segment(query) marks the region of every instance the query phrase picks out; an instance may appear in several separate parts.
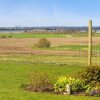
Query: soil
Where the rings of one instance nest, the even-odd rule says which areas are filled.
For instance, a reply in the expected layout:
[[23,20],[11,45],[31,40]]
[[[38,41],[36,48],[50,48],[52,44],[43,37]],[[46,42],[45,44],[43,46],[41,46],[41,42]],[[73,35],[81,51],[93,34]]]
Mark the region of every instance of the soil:
[[[79,57],[79,55],[83,56],[81,55],[86,56],[87,54],[87,52],[77,51],[70,51],[72,50],[65,51],[61,51],[45,50],[33,50],[32,48],[34,45],[39,39],[40,38],[3,38],[5,39],[0,39],[0,54],[30,54],[41,55],[39,54],[43,55],[41,54],[45,55],[43,54],[50,55],[48,54],[53,55],[71,55],[75,56],[73,55],[78,55]],[[85,37],[81,38],[79,37],[75,37],[77,38],[51,38],[47,39],[51,42],[51,46],[67,45],[74,44],[79,44],[84,45],[88,43],[88,38]],[[100,44],[100,37],[95,37],[97,38],[93,38],[93,43],[98,44]]]

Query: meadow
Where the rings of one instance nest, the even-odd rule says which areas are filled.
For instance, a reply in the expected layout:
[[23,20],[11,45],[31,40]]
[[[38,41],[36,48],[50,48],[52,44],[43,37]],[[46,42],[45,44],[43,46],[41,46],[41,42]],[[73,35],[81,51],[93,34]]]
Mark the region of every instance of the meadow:
[[[81,70],[86,67],[83,66],[73,65],[70,65],[64,64],[64,61],[61,65],[57,59],[58,63],[52,63],[52,64],[48,62],[49,63],[41,62],[39,64],[38,60],[34,62],[33,62],[35,57],[37,56],[31,56],[33,59],[33,61],[28,60],[24,59],[25,57],[22,55],[15,55],[17,56],[15,57],[10,55],[9,58],[13,58],[11,59],[7,59],[6,60],[7,56],[3,55],[0,60],[0,100],[67,100],[65,99],[72,100],[99,100],[100,98],[96,97],[92,97],[76,96],[68,96],[56,95],[48,93],[38,93],[30,92],[26,91],[21,88],[22,84],[24,84],[28,82],[28,73],[35,72],[45,72],[49,74],[53,82],[59,76],[72,74],[77,72]],[[55,60],[54,56],[53,59],[50,55],[48,58],[53,60],[54,58]],[[23,56],[23,61],[22,59],[21,61],[21,57]],[[26,56],[28,57],[31,55]],[[40,59],[39,56],[38,58]],[[46,62],[46,57],[45,60]]]
[[[8,37],[0,38],[0,100],[99,100],[100,98],[98,97],[78,96],[67,96],[54,94],[48,93],[38,93],[25,91],[22,87],[23,84],[27,84],[29,81],[28,74],[34,72],[41,72],[48,73],[53,84],[56,81],[59,76],[68,75],[73,75],[87,67],[87,48],[88,48],[87,43],[87,37],[82,37],[82,33],[81,35],[77,37],[76,35],[71,36],[63,34],[27,34],[23,33],[21,34],[3,34]],[[51,47],[49,48],[44,48],[42,49],[38,48],[34,48],[34,42],[38,41],[38,38],[48,38],[51,42]],[[96,53],[100,52],[100,48],[99,44],[100,42],[100,38],[96,37],[95,39],[94,37],[94,43],[93,50],[98,52],[96,52]],[[100,58],[99,53],[92,58],[94,66],[95,64],[100,65]],[[85,55],[81,55],[85,52],[86,53]],[[13,35],[10,38],[9,35]],[[0,36],[2,37],[2,33]]]
[[[42,33],[43,34],[39,33],[40,34],[36,33],[37,34],[29,33],[2,33],[4,34],[0,33],[0,37],[3,37],[8,38],[6,37],[10,38],[8,37],[19,38],[63,38],[76,37],[86,37],[89,35],[86,33],[74,33],[76,34],[70,33],[59,33],[57,34],[58,33],[51,34],[53,33],[46,33],[48,34],[44,33],[46,34]],[[100,34],[98,33],[93,33],[93,36],[96,37],[100,37]]]

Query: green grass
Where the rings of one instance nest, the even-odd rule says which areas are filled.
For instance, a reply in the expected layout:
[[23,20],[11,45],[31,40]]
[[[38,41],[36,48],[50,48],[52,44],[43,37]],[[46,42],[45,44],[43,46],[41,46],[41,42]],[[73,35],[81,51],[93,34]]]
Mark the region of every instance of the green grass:
[[[87,64],[87,57],[75,56],[65,56],[43,55],[19,55],[16,54],[12,55],[0,55],[0,100],[100,100],[100,98],[98,97],[72,96],[67,96],[57,95],[46,93],[34,93],[23,90],[21,87],[22,84],[26,84],[28,81],[28,79],[27,74],[33,72],[45,72],[49,74],[52,81],[52,82],[56,81],[53,79],[57,79],[58,76],[65,75],[71,75],[83,69]],[[68,37],[68,34],[67,36],[63,34],[27,34],[23,33],[21,34],[4,34],[8,37],[10,36],[8,35],[12,35],[13,38],[55,38]],[[87,49],[87,45],[65,45],[63,46],[52,47],[47,50],[85,50]],[[100,64],[100,57],[93,57],[93,64]],[[94,50],[100,51],[100,46],[98,45],[96,45]],[[74,34],[69,36],[75,37],[80,36],[78,37],[83,36],[83,34],[77,35]],[[3,34],[0,34],[0,38],[2,35]],[[84,34],[84,36],[88,36],[86,35]],[[100,35],[95,35],[98,36]]]
[[33,93],[26,91],[24,91],[21,87],[21,85],[27,83],[28,78],[27,77],[27,73],[33,72],[36,71],[42,72],[46,72],[53,77],[63,75],[74,73],[84,68],[76,66],[57,65],[47,64],[34,64],[30,63],[30,65],[28,62],[28,64],[24,62],[17,62],[9,61],[7,62],[3,61],[1,62],[0,63],[0,100],[99,100],[100,98],[93,97],[75,96],[66,96],[56,95],[45,93]]
[[[82,57],[76,56],[68,56],[54,55],[0,55],[0,60],[5,61],[16,61],[20,62],[33,63],[37,63],[52,64],[56,64],[56,65],[60,64],[64,65],[62,64],[73,65],[79,65],[77,66],[82,65],[86,66],[87,62],[87,57],[82,56],[84,57],[80,56]],[[99,61],[99,58],[98,59]]]
[[[72,65],[79,66],[87,66],[88,57],[80,56],[76,55],[78,56],[71,56],[57,55],[22,55],[18,54],[20,55],[16,54],[17,55],[13,54],[14,55],[10,54],[12,55],[0,55],[0,61],[7,61],[5,62],[9,61],[20,62],[33,63],[37,63],[35,64],[39,63],[50,64],[61,65],[65,65],[74,66]],[[100,56],[96,56],[92,58],[92,64],[96,66],[96,65],[100,65]]]
[[[48,48],[38,48],[32,47],[33,49],[46,50],[51,50],[64,51],[70,50],[73,51],[81,50],[84,51],[85,50],[86,51],[88,47],[87,45],[77,45],[73,44],[75,45],[71,44],[73,45],[67,45],[55,46]],[[99,45],[98,47],[100,47]]]
[[66,37],[65,34],[37,34],[23,33],[19,33],[21,34],[0,34],[0,37],[2,37],[2,35],[4,35],[6,37],[12,36],[12,38],[62,38]]
[[[71,45],[66,45],[56,46],[48,48],[38,48],[32,47],[33,49],[46,50],[54,50],[57,51],[55,50],[60,51],[65,51],[69,50],[74,51],[88,51],[88,45],[80,45],[82,44],[78,45],[73,44]],[[100,45],[93,45],[93,51],[99,52],[100,50]]]
[[[80,59],[80,57],[74,57],[58,56],[54,56],[46,55],[48,56],[42,55],[43,56],[39,55],[0,55],[0,100],[99,100],[100,98],[94,97],[76,96],[67,96],[57,95],[46,93],[34,93],[23,90],[21,87],[22,84],[27,84],[28,80],[28,76],[27,78],[28,73],[35,72],[44,72],[49,74],[53,83],[55,80],[53,79],[57,79],[58,76],[67,75],[71,75],[83,69],[84,67],[85,66],[81,63],[85,61],[85,57],[84,59]],[[80,60],[81,64],[81,66],[80,66],[77,64],[68,64],[65,62],[69,60],[67,59],[74,61],[76,58],[76,61]],[[98,58],[98,62],[100,59],[100,58]]]
[[[6,33],[4,34],[0,33],[0,37],[4,36],[5,38],[9,38],[9,35],[11,39],[11,37],[14,38],[64,38],[77,37],[86,37],[89,35],[86,33],[76,33],[72,34],[70,33],[62,34],[64,33],[59,34],[55,33],[55,34],[50,33],[52,34],[42,34],[44,33],[40,34],[36,34],[32,33],[34,34],[30,33],[18,33],[20,34],[14,33],[16,34],[10,33]],[[93,34],[94,37],[100,37],[100,33],[95,33],[97,34]]]

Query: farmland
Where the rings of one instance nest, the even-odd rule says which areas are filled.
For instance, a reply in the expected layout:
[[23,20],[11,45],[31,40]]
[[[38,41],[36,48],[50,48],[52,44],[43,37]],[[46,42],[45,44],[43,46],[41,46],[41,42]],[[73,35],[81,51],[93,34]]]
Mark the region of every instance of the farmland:
[[[21,87],[23,84],[28,83],[28,76],[27,78],[28,73],[35,72],[44,72],[49,74],[51,79],[53,83],[57,80],[58,76],[67,75],[72,75],[77,72],[83,70],[87,65],[87,57],[88,39],[86,36],[82,37],[81,38],[82,34],[78,37],[74,35],[72,36],[61,34],[51,34],[49,35],[45,34],[37,35],[39,34],[32,35],[34,34],[29,35],[23,34],[15,34],[10,38],[0,38],[0,86],[0,100],[67,100],[65,99],[72,100],[99,100],[100,98],[94,97],[74,96],[65,96],[47,93],[39,93],[29,92],[24,90]],[[93,58],[93,64],[100,64],[100,57],[98,52],[100,52],[100,45],[99,47],[100,41],[100,36],[99,38],[98,36],[93,38],[93,42],[94,46],[93,47],[93,51],[97,53],[95,55]],[[51,47],[49,48],[35,48],[34,45],[39,39],[40,38],[47,38],[51,43]],[[12,35],[10,34],[6,34],[6,36]]]
[[[8,37],[12,38],[10,37],[15,38],[63,38],[76,37],[86,37],[89,35],[86,33],[74,33],[76,34],[70,33],[57,33],[59,34],[55,33],[54,34],[50,33],[52,34],[48,33],[47,34],[45,33],[46,34],[42,33],[37,34],[39,33],[34,34],[36,33],[32,34],[34,33],[18,33],[20,34],[16,33],[0,33],[0,37],[2,38],[3,37],[8,38],[6,37],[10,38]],[[100,34],[98,33],[94,33],[93,36],[96,37],[100,37]]]
[[0,0],[0,100],[100,100],[100,13],[99,15],[100,7],[100,0]]

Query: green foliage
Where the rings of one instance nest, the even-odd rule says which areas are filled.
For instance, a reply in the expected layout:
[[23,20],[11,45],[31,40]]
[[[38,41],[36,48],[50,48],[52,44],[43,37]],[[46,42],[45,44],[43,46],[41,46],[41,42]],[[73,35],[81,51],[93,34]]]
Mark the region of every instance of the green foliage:
[[95,86],[88,85],[88,87],[86,91],[86,95],[95,96],[100,96],[100,82],[99,84],[95,84],[97,85]]
[[90,85],[94,84],[93,85],[99,82],[100,82],[100,67],[89,67],[87,68],[83,71],[78,74],[78,78],[80,76],[81,79],[86,80],[84,81],[88,84],[92,84]]
[[72,87],[72,90],[75,92],[82,92],[86,90],[87,88],[87,86],[84,81],[79,79],[75,79],[74,83]]
[[8,38],[12,38],[13,36],[12,35],[8,35]]
[[5,35],[1,35],[0,37],[3,38],[7,38],[7,36]]
[[67,92],[66,88],[67,90],[66,86],[68,85],[71,85],[72,87],[72,92],[84,91],[86,87],[85,88],[85,84],[84,81],[70,77],[64,77],[66,76],[62,77],[59,77],[56,84],[54,86],[55,92],[64,93],[62,92]]
[[1,38],[12,38],[12,35],[10,35],[2,34],[0,37]]
[[[86,87],[87,87],[86,90],[86,94],[89,95],[96,96],[100,96],[100,67],[89,67],[87,68],[83,71],[78,74],[78,78],[79,78],[85,81]],[[98,91],[99,91],[99,92],[98,93]]]
[[35,44],[35,47],[42,48],[46,48],[50,47],[50,43],[46,38],[43,38],[39,39],[39,40],[37,44]]
[[35,72],[30,74],[29,75],[30,81],[30,85],[28,86],[31,86],[29,89],[36,92],[40,92],[52,90],[52,86],[49,79],[48,75],[45,73],[40,73],[42,72],[36,73]]
[[61,93],[66,92],[66,86],[67,84],[72,85],[73,84],[75,79],[74,79],[70,77],[66,78],[68,77],[62,76],[64,77],[59,77],[55,85],[54,86],[55,92],[60,92]]

